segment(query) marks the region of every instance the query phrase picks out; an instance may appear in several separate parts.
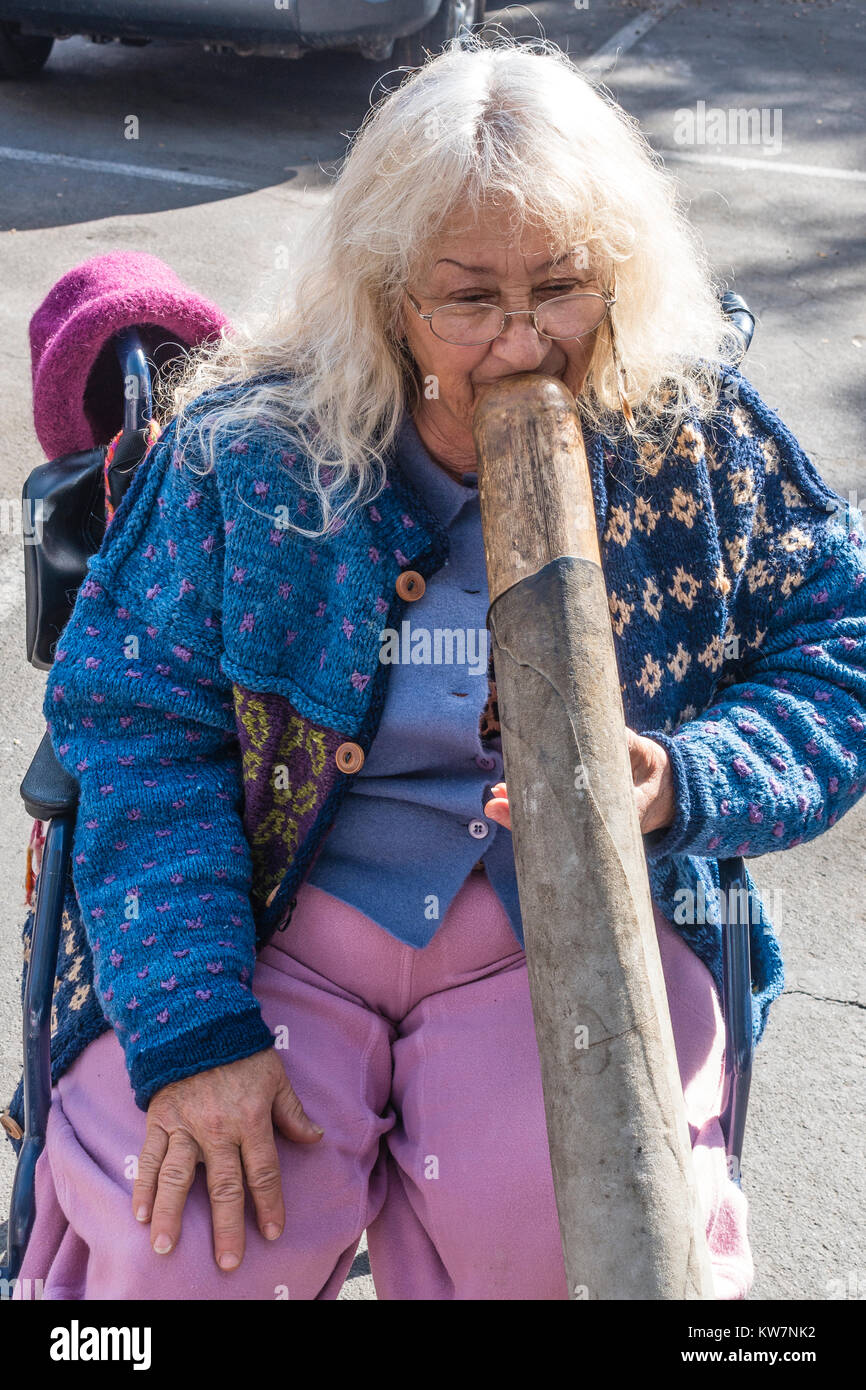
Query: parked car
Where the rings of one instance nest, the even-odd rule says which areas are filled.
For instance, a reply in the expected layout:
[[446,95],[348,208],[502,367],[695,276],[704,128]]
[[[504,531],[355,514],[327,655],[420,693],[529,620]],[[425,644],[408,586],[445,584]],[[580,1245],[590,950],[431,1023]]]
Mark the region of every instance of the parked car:
[[207,50],[296,58],[311,50],[350,48],[375,61],[393,59],[398,65],[417,66],[423,61],[425,49],[435,52],[454,35],[483,21],[486,0],[211,0],[205,5],[199,0],[0,0],[0,78],[27,78],[36,75],[47,62],[55,40],[82,34],[97,43],[116,42],[138,46],[160,39],[185,40],[203,45]]

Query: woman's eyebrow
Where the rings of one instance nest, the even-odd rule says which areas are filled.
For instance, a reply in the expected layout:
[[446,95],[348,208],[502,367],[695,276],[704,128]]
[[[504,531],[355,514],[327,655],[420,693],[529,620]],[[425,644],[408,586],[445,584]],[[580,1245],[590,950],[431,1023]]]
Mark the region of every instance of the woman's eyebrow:
[[[440,258],[435,265],[444,263],[451,264],[471,273],[488,274],[494,273],[493,268],[489,266],[465,264],[451,258]],[[542,271],[553,265],[558,265],[566,261],[577,252],[569,252],[553,258],[537,267],[537,271]]]
[[450,258],[441,258],[435,264],[451,264],[470,272],[474,273],[487,274],[491,273],[491,267],[485,266],[469,265]]

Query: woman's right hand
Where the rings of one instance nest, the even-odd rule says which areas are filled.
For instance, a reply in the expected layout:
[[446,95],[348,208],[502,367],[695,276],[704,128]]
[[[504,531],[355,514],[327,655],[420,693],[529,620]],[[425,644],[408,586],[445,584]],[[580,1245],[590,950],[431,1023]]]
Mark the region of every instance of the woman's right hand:
[[138,1221],[151,1223],[151,1245],[157,1254],[168,1254],[180,1237],[183,1208],[199,1163],[205,1163],[212,1213],[215,1261],[224,1271],[238,1267],[245,1247],[244,1176],[253,1198],[259,1229],[266,1239],[276,1239],[282,1233],[285,1217],[279,1161],[274,1138],[274,1125],[288,1139],[306,1144],[319,1140],[323,1132],[308,1118],[287,1077],[277,1051],[272,1046],[240,1060],[203,1071],[163,1087],[152,1097],[147,1112],[147,1128],[133,1188],[133,1211]]

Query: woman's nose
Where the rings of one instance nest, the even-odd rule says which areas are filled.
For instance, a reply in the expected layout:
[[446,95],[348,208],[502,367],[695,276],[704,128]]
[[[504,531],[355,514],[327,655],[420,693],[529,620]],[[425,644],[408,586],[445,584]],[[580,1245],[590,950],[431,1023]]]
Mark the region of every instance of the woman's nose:
[[535,328],[530,313],[520,313],[508,319],[505,327],[494,343],[497,354],[501,356],[517,369],[530,370],[539,365],[548,353],[551,340],[540,335]]

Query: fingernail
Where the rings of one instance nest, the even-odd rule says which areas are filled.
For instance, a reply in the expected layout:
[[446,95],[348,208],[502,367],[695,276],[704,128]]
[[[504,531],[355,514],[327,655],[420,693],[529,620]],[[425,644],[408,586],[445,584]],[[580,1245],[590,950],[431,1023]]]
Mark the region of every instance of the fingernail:
[[320,1126],[316,1124],[311,1124],[313,1131],[319,1134],[324,1134],[324,1129]]
[[172,1242],[170,1237],[165,1234],[159,1234],[156,1238],[153,1244],[154,1251],[159,1254],[164,1254],[169,1252],[172,1247]]
[[146,1205],[142,1205],[135,1211],[136,1219],[141,1222],[147,1221],[149,1214],[149,1209]]
[[230,1270],[236,1267],[240,1262],[239,1258],[234,1252],[225,1252],[219,1258],[219,1264],[222,1269],[226,1270]]
[[281,1229],[276,1223],[270,1222],[264,1228],[263,1233],[266,1239],[271,1240],[278,1238],[281,1233]]

